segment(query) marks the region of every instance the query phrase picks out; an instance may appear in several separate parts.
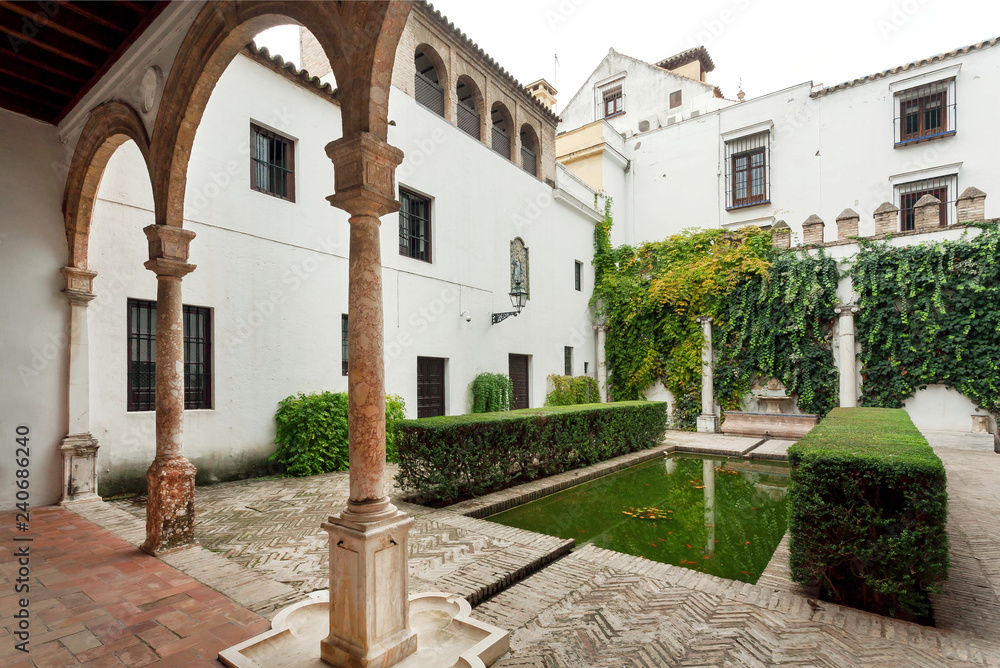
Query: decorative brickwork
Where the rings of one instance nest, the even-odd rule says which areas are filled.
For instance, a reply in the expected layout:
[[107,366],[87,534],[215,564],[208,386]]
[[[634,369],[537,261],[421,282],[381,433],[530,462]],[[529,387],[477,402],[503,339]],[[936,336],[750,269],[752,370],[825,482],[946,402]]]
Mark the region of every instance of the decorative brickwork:
[[957,218],[959,223],[972,222],[983,222],[985,219],[985,203],[986,193],[975,187],[968,187],[962,193],[957,200]]
[[859,224],[860,216],[850,208],[843,211],[836,219],[837,227],[837,236],[838,240],[844,240],[853,237],[859,236]]
[[784,220],[777,222],[771,229],[771,239],[773,247],[787,249],[791,247],[791,229]]
[[875,222],[875,232],[876,236],[880,236],[897,232],[899,228],[899,208],[889,202],[884,202],[874,211],[873,215]]
[[825,225],[824,221],[815,214],[808,217],[802,226],[803,230],[803,245],[822,245],[824,241],[824,233]]
[[914,206],[914,229],[919,232],[927,232],[937,230],[941,225],[941,204],[940,200],[932,195],[928,194],[921,197]]

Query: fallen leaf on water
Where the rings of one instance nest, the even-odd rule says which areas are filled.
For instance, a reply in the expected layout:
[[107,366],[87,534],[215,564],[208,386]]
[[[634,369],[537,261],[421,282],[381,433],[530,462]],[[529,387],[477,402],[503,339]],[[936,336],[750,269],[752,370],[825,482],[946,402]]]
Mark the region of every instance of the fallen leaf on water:
[[654,547],[657,547],[657,544],[655,542],[651,542],[650,545]]
[[710,557],[709,555],[705,555],[704,558],[705,559],[709,559]]
[[689,549],[691,548],[691,545],[690,544],[686,544]]
[[750,543],[750,541],[746,541],[745,544],[745,545],[749,545]]

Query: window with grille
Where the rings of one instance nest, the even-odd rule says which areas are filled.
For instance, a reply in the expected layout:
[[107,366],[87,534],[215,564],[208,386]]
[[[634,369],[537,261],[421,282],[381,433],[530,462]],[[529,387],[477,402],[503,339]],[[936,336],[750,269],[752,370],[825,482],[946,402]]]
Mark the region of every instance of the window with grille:
[[260,192],[290,201],[295,201],[294,190],[294,141],[251,123],[251,188]]
[[348,356],[348,314],[342,314],[342,375],[347,376],[349,371]]
[[905,144],[952,134],[956,130],[955,95],[954,78],[933,83],[902,91],[895,94],[896,115],[895,120],[897,144]]
[[670,93],[669,100],[669,108],[673,109],[682,105],[682,91],[678,90]]
[[727,208],[731,209],[759,204],[768,202],[770,197],[770,163],[769,130],[726,142],[726,154]]
[[623,88],[624,78],[621,78],[604,85],[598,87],[599,97],[601,101],[601,117],[606,118],[614,116],[624,112],[624,101]]
[[401,188],[400,193],[401,208],[399,214],[399,253],[404,256],[428,262],[431,262],[431,200]]
[[582,281],[583,265],[580,261],[575,261],[574,270],[574,282],[576,291],[582,291]]
[[[156,301],[128,299],[129,350],[128,365],[128,411],[155,411],[156,316]],[[184,375],[185,409],[211,409],[211,311],[207,308],[184,305],[183,310]]]
[[957,175],[951,175],[895,185],[896,204],[900,210],[900,231],[910,231],[915,229],[915,214],[914,207],[921,197],[930,194],[941,201],[940,226],[954,225],[956,214],[955,200],[958,192]]
[[566,376],[573,376],[573,348],[568,346],[564,348],[564,370]]

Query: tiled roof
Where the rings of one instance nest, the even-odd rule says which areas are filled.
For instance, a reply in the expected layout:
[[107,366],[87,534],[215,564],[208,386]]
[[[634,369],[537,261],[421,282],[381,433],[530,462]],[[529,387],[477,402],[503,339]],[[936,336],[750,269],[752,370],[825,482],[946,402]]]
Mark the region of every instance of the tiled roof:
[[522,97],[529,105],[533,105],[537,111],[548,117],[557,123],[560,117],[538,100],[517,80],[479,46],[449,20],[427,0],[420,0],[415,4],[421,8],[444,28],[450,30],[460,43],[464,45],[475,54],[498,75],[512,85],[518,92],[522,93]]
[[253,60],[324,97],[338,103],[337,91],[328,83],[322,83],[319,78],[311,75],[304,69],[299,69],[291,62],[286,62],[280,54],[271,55],[267,47],[258,47],[255,42],[250,42],[244,50],[245,54]]
[[869,82],[927,65],[943,61],[962,55],[994,46],[1000,43],[1000,37],[991,39],[919,60],[859,78],[850,80],[833,86],[822,88],[811,93],[811,97],[818,97]]
[[665,69],[672,70],[682,66],[695,60],[700,60],[704,72],[710,72],[715,69],[715,65],[703,44],[681,52],[656,63],[657,66]]

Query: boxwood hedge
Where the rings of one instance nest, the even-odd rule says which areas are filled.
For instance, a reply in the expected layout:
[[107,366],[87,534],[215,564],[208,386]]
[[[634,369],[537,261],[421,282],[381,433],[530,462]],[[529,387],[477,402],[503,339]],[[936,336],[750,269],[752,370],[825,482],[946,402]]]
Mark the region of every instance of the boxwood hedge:
[[792,579],[803,584],[818,587],[824,599],[881,614],[924,623],[933,622],[929,595],[940,590],[949,569],[949,547],[946,526],[947,498],[945,468],[903,409],[837,408],[789,451],[791,470],[790,505],[790,563]]
[[399,471],[396,480],[403,488],[415,490],[424,501],[446,501],[484,494],[545,475],[558,473],[657,445],[663,438],[668,407],[662,402],[631,401],[518,410],[507,412],[435,417],[399,422],[397,439]]

